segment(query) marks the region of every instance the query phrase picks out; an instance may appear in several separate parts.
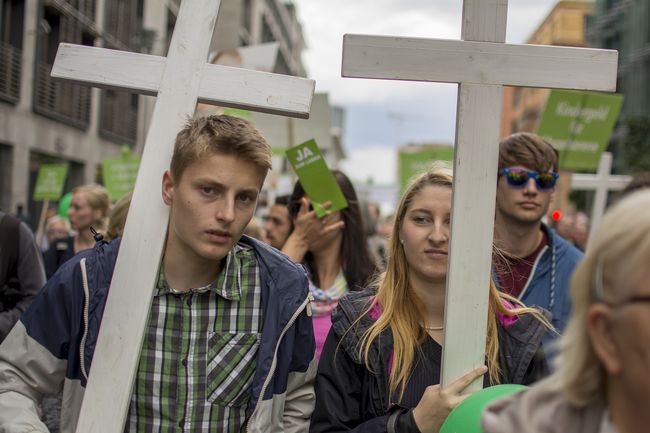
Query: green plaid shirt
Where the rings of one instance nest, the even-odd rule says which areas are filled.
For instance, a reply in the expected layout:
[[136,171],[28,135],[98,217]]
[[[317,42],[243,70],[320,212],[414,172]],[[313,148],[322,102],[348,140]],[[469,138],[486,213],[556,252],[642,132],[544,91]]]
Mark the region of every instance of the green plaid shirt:
[[207,286],[185,292],[174,291],[166,283],[162,268],[154,296],[142,349],[125,431],[154,433],[191,432],[239,432],[245,430],[246,412],[250,397],[250,389],[255,369],[262,324],[261,293],[258,265],[254,249],[238,243],[225,258],[226,264],[215,282]]

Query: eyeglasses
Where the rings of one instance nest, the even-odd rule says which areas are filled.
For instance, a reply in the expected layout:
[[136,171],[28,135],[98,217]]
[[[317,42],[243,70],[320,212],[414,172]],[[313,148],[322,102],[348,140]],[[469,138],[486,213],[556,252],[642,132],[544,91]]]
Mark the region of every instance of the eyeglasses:
[[518,168],[504,168],[499,171],[499,175],[504,175],[508,185],[513,188],[522,188],[526,186],[531,177],[535,180],[537,188],[541,191],[547,191],[552,190],[555,186],[559,177],[558,173],[552,172],[540,173]]

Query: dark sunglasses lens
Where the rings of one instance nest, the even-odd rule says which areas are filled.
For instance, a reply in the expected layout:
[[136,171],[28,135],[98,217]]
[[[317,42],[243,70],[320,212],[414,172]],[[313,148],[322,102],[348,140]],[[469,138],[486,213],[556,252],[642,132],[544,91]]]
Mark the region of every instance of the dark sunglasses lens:
[[556,177],[554,175],[547,173],[542,173],[537,176],[537,180],[538,186],[541,189],[552,189],[555,185],[556,181]]
[[507,180],[509,185],[514,186],[522,186],[526,184],[528,180],[529,176],[525,171],[515,170],[510,170],[507,174]]

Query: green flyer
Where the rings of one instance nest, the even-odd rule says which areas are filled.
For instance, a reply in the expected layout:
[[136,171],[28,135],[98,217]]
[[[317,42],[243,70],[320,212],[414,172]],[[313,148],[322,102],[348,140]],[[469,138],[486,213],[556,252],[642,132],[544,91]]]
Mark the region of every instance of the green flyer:
[[606,148],[623,102],[623,95],[559,90],[552,90],[548,99],[536,133],[552,144],[560,153],[559,162],[560,168],[567,170],[582,171],[593,171],[597,170],[601,155]]
[[104,185],[108,192],[111,200],[116,201],[126,194],[130,192],[134,189],[140,162],[140,157],[132,155],[128,153],[119,158],[113,159],[107,159],[102,161],[102,176]]
[[62,195],[68,169],[68,164],[49,164],[47,165],[42,165],[39,170],[36,182],[33,198],[35,201],[48,200],[56,201],[60,199]]
[[[336,211],[346,208],[348,204],[334,176],[327,166],[325,161],[314,139],[291,148],[286,151],[287,157],[298,177],[307,195],[310,199],[316,213],[319,218]],[[324,209],[323,204],[329,200],[332,204],[329,209]]]

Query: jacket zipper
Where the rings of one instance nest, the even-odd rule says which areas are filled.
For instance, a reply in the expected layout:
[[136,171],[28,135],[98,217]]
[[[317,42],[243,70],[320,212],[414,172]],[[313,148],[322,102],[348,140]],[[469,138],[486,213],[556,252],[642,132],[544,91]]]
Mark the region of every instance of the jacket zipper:
[[307,309],[309,315],[311,315],[311,304],[312,296],[310,293],[300,306],[294,313],[280,334],[275,349],[270,370],[265,380],[258,398],[255,410],[248,420],[246,428],[246,432],[250,432],[250,424],[254,417],[255,412],[257,411],[261,404],[266,390],[274,373],[277,366],[277,353],[280,345],[286,333],[295,322],[303,310]]
[[86,258],[82,258],[80,262],[81,271],[82,275],[82,284],[84,292],[84,302],[83,317],[84,331],[81,339],[79,351],[80,361],[80,365],[81,371],[87,382],[88,378],[87,372],[85,367],[84,350],[86,340],[88,332],[89,299],[89,289],[87,276],[86,263]]

